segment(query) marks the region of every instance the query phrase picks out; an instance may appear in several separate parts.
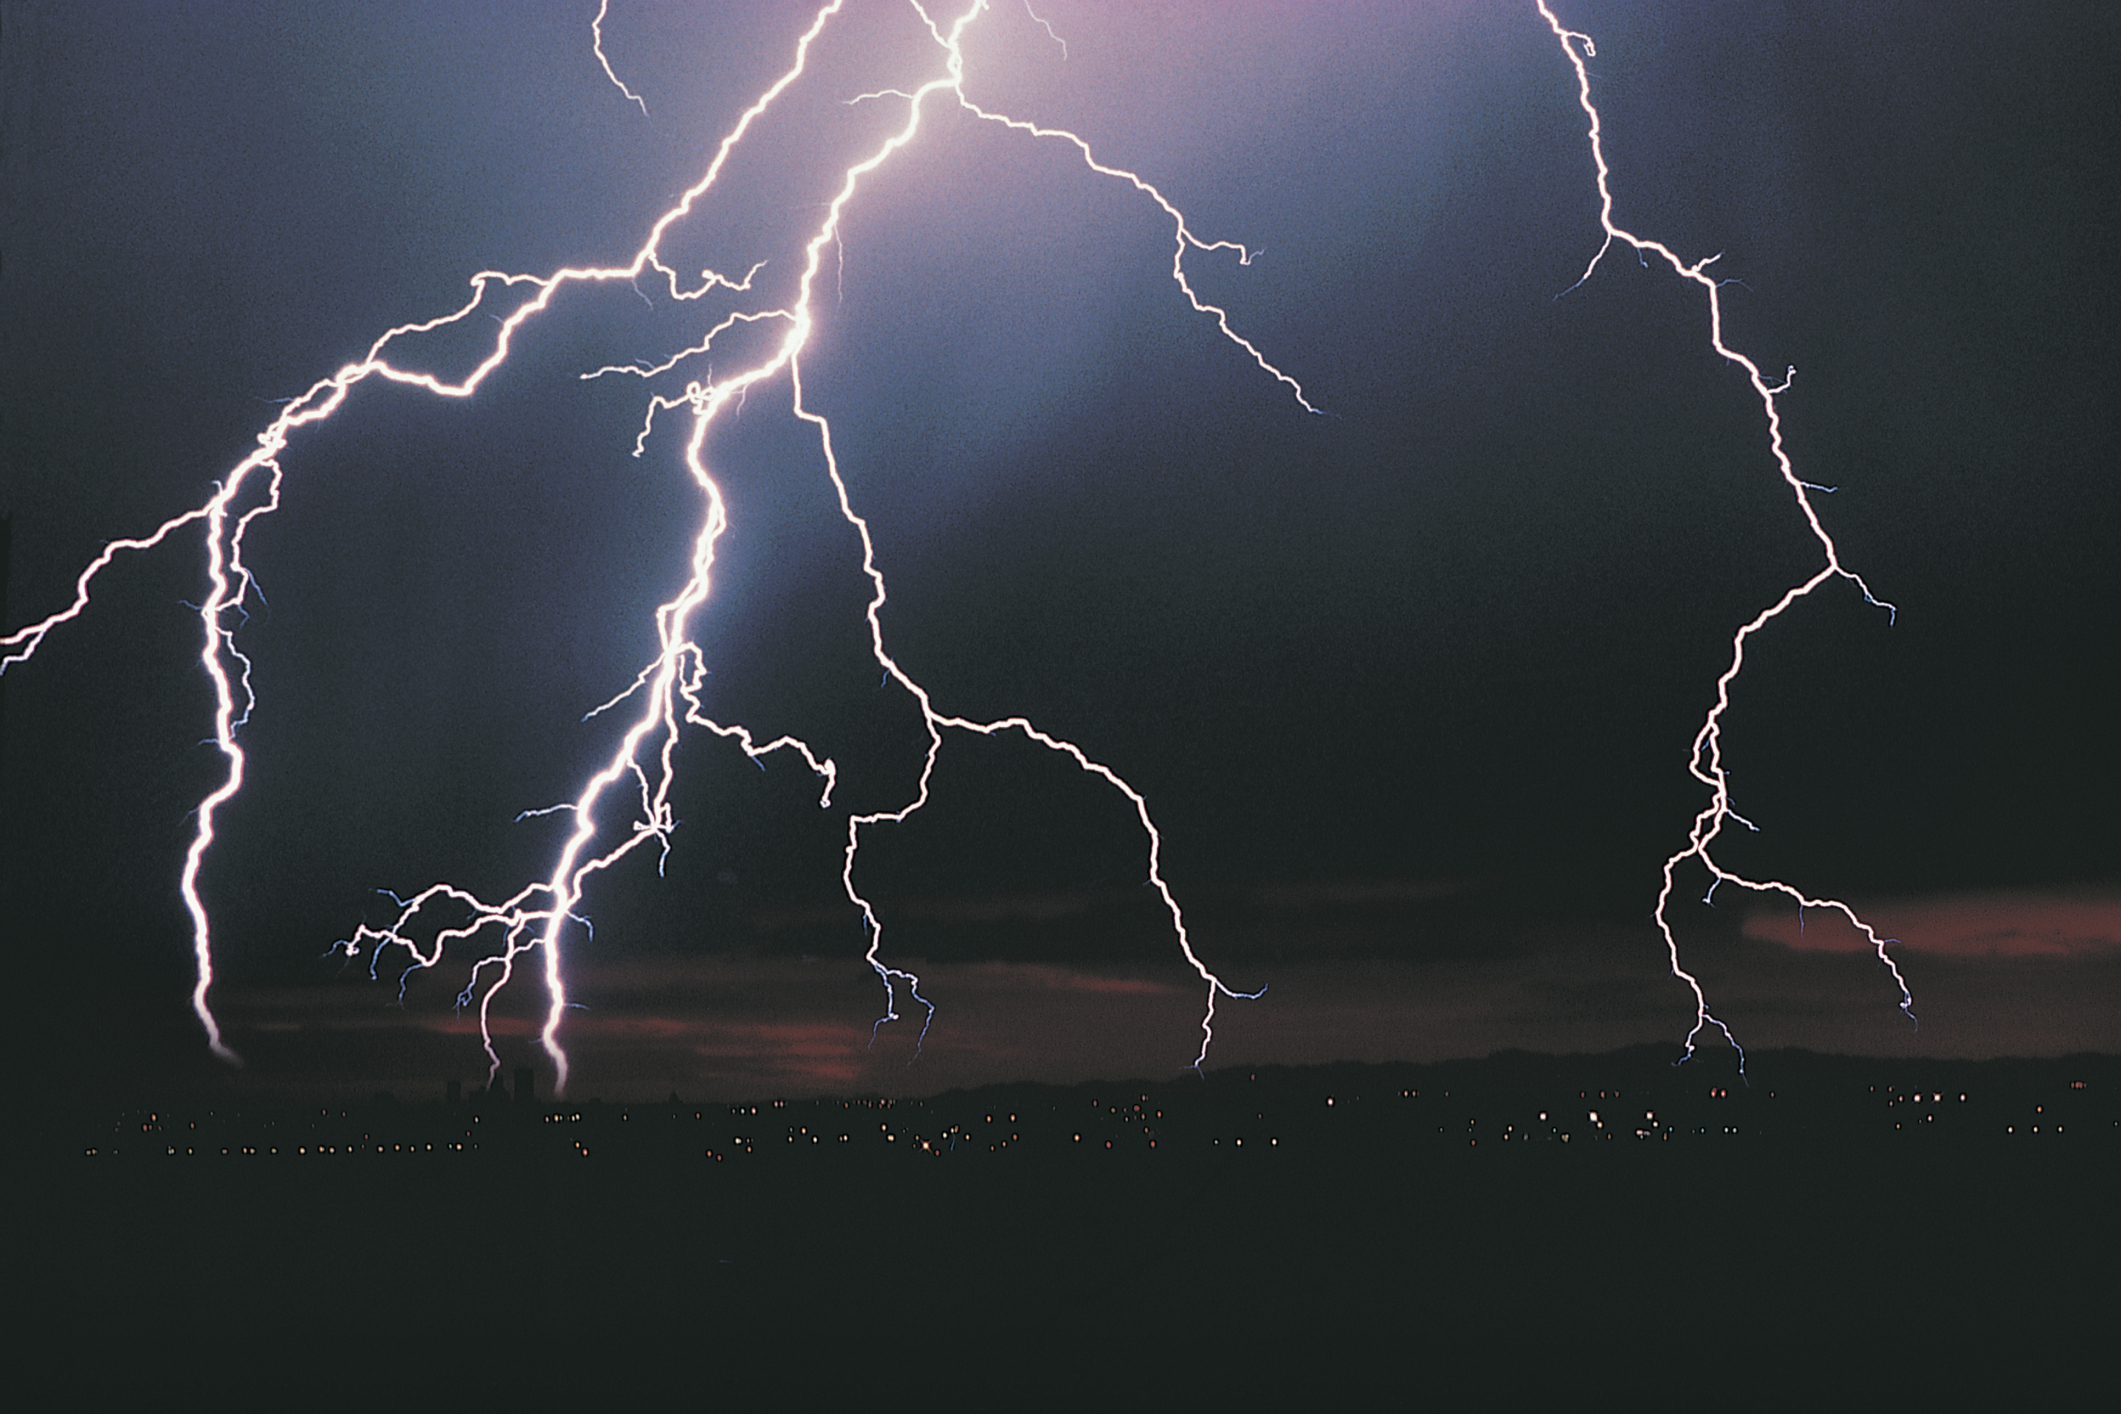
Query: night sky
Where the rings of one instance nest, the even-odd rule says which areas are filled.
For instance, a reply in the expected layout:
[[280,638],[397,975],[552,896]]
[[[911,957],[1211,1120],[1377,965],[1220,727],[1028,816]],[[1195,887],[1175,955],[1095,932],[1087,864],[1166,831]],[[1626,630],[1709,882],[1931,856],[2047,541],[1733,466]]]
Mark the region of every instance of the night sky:
[[[1032,717],[1143,791],[1204,959],[1259,1002],[1224,1002],[1211,1064],[1412,1059],[1679,1041],[1693,1017],[1650,921],[1661,868],[1706,796],[1684,767],[1736,628],[1819,565],[1743,376],[1711,352],[1702,292],[1618,249],[1572,289],[1600,241],[1594,172],[1572,70],[1532,3],[1096,4],[1038,0],[1065,48],[1004,2],[967,42],[973,100],[1080,136],[1165,191],[1197,232],[1259,253],[1189,255],[1193,283],[1324,412],[1310,416],[1171,284],[1169,220],[1075,155],[932,103],[921,139],[862,185],[829,262],[802,371],[888,578],[887,645],[949,714]],[[1761,828],[1723,849],[1727,866],[1853,902],[1901,944],[1919,1032],[1878,963],[1826,919],[1728,893],[1673,909],[1688,963],[1745,1045],[1963,1057],[2121,1049],[2121,773],[2113,683],[2121,631],[2114,240],[2118,21],[2101,5],[1632,3],[1556,7],[1589,35],[1619,223],[1723,274],[1727,342],[1796,381],[1780,402],[1790,451],[1839,547],[1898,619],[1832,583],[1755,640],[1724,731],[1736,807]],[[517,813],[571,799],[620,728],[584,715],[640,671],[702,515],[672,413],[632,458],[649,389],[676,394],[704,357],[653,383],[581,372],[676,354],[726,311],[781,303],[840,172],[902,119],[902,99],[844,100],[936,76],[943,58],[910,6],[855,0],[666,252],[680,270],[758,271],[753,295],[679,304],[652,280],[566,291],[470,402],[372,382],[287,449],[284,506],[252,531],[250,777],[206,866],[225,1022],[247,1068],[224,1075],[189,1015],[190,939],[176,886],[193,806],[220,779],[198,646],[199,536],[118,563],[87,614],[0,680],[0,898],[19,1060],[34,1083],[432,1094],[486,1071],[450,962],[397,993],[327,950],[440,878],[500,898],[547,872],[563,826]],[[11,518],[6,627],[55,611],[99,546],[202,502],[278,409],[391,327],[456,309],[474,273],[623,263],[793,51],[806,6],[613,3],[604,48],[646,115],[597,66],[587,2],[531,5],[1,3],[0,514]],[[694,621],[717,718],[807,739],[842,772],[830,811],[802,763],[688,736],[664,877],[645,851],[595,881],[568,955],[577,1094],[728,1096],[1176,1073],[1194,1056],[1201,995],[1144,880],[1145,843],[1123,798],[1022,739],[947,738],[926,812],[866,837],[858,877],[940,1010],[922,1057],[905,1022],[867,1045],[882,999],[837,875],[846,815],[907,802],[925,748],[917,711],[869,659],[860,555],[784,377],[755,389],[706,451],[731,507],[710,601]],[[497,332],[484,311],[394,357],[461,377]],[[500,1005],[503,1061],[529,1065],[542,991],[525,976]],[[739,332],[711,355],[722,370],[766,349]]]

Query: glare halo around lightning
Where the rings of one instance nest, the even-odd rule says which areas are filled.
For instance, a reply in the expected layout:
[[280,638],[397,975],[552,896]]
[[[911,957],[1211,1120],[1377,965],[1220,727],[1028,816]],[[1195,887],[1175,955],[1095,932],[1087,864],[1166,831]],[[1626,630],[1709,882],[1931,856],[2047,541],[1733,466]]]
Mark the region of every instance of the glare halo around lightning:
[[[1161,840],[1142,796],[1109,768],[1019,716],[984,723],[944,714],[885,651],[880,614],[887,597],[867,523],[853,508],[824,417],[803,405],[798,358],[813,328],[811,289],[861,179],[914,139],[926,100],[947,91],[966,112],[1036,138],[1070,142],[1092,172],[1128,182],[1155,202],[1175,224],[1172,278],[1191,305],[1314,413],[1300,386],[1231,328],[1225,311],[1197,296],[1183,270],[1187,251],[1232,251],[1246,264],[1252,253],[1236,242],[1200,240],[1159,190],[1132,172],[1100,164],[1081,137],[986,110],[965,96],[962,36],[990,1],[976,0],[945,29],[914,0],[912,6],[945,55],[944,75],[906,93],[907,121],[868,158],[845,170],[839,192],[807,244],[797,299],[787,308],[729,314],[699,343],[659,365],[594,370],[652,377],[710,349],[715,336],[739,323],[785,321],[789,328],[769,358],[731,377],[691,382],[680,396],[652,395],[634,451],[639,456],[660,410],[690,409],[693,421],[682,457],[707,503],[686,586],[655,612],[660,652],[627,689],[588,714],[593,717],[638,697],[643,705],[611,756],[569,805],[535,813],[570,813],[575,823],[550,874],[496,905],[445,881],[402,899],[396,919],[383,929],[363,925],[332,950],[377,959],[393,943],[412,956],[406,973],[439,965],[448,946],[498,928],[503,947],[475,962],[457,1004],[476,1007],[491,1077],[502,1069],[489,1024],[491,1000],[512,978],[517,957],[541,944],[549,1003],[540,1041],[564,1090],[570,1065],[558,1033],[567,1005],[559,936],[576,913],[585,881],[653,839],[668,852],[675,750],[683,725],[698,725],[733,741],[752,759],[788,748],[825,781],[820,803],[829,806],[837,767],[792,736],[758,745],[747,728],[714,722],[700,701],[706,666],[685,625],[709,594],[715,546],[728,525],[727,506],[702,457],[709,428],[754,386],[788,373],[794,414],[816,426],[842,514],[859,534],[873,595],[866,611],[876,660],[918,702],[929,741],[915,799],[896,811],[850,815],[841,881],[869,930],[868,960],[887,989],[883,1022],[897,1019],[896,981],[934,1016],[915,975],[882,962],[880,922],[853,879],[863,829],[905,819],[925,804],[944,728],[991,735],[1014,730],[1101,777],[1129,798],[1149,840],[1148,875],[1170,914],[1182,952],[1207,986],[1198,1067],[1209,1051],[1216,996],[1252,997],[1227,986],[1195,955],[1178,902],[1160,872]],[[196,976],[191,1002],[214,1054],[237,1065],[208,1000],[213,981],[213,935],[197,877],[215,838],[215,812],[242,788],[247,757],[235,737],[252,707],[248,660],[236,646],[228,615],[241,615],[254,586],[243,560],[244,536],[254,520],[278,507],[284,473],[278,459],[294,431],[335,415],[353,389],[373,377],[420,387],[440,397],[468,398],[508,356],[516,333],[570,283],[632,281],[651,270],[662,276],[673,299],[694,301],[714,290],[748,292],[756,266],[740,281],[709,270],[689,289],[658,254],[663,235],[707,194],[752,125],[805,72],[811,46],[846,0],[828,0],[797,42],[795,61],[738,119],[700,180],[660,217],[628,265],[565,268],[543,277],[486,270],[471,277],[471,298],[452,313],[391,328],[363,356],[289,401],[204,505],[171,518],[146,537],[110,541],[78,577],[71,605],[0,640],[0,672],[31,657],[52,630],[86,612],[93,582],[121,551],[152,549],[184,527],[204,522],[209,591],[199,606],[201,664],[214,686],[214,742],[227,764],[223,782],[201,801],[180,884],[192,926]],[[491,352],[459,382],[398,367],[383,357],[394,341],[465,321],[494,292],[520,286],[534,293],[503,318]],[[596,808],[607,792],[631,777],[641,810],[628,837],[591,856]],[[431,904],[452,903],[470,912],[468,923],[438,930],[425,949],[406,931]],[[646,104],[619,80],[602,51],[602,3],[592,26],[592,48],[610,80],[646,113]],[[653,777],[640,758],[651,737],[659,738]],[[265,487],[243,508],[261,474]]]
[[1796,375],[1792,366],[1779,384],[1770,384],[1757,363],[1723,343],[1720,284],[1705,271],[1720,256],[1709,256],[1689,265],[1664,244],[1637,236],[1615,224],[1600,117],[1592,99],[1586,59],[1597,53],[1591,36],[1564,28],[1544,0],[1535,1],[1573,68],[1596,170],[1603,240],[1576,283],[1588,281],[1616,240],[1633,248],[1641,260],[1654,255],[1680,277],[1701,287],[1707,296],[1711,346],[1719,356],[1742,370],[1761,402],[1776,464],[1825,560],[1819,568],[1734,632],[1729,664],[1717,680],[1715,701],[1692,743],[1687,769],[1710,790],[1710,800],[1694,818],[1685,846],[1665,860],[1654,912],[1673,975],[1689,987],[1696,1003],[1696,1019],[1686,1038],[1686,1058],[1694,1054],[1696,1037],[1713,1025],[1733,1047],[1743,1070],[1743,1051],[1729,1027],[1711,1011],[1699,980],[1683,966],[1668,911],[1678,867],[1691,857],[1712,876],[1705,903],[1724,882],[1755,892],[1781,894],[1803,909],[1817,908],[1839,913],[1865,937],[1901,992],[1900,1009],[1913,1021],[1912,995],[1884,939],[1844,901],[1811,897],[1784,881],[1750,879],[1723,867],[1711,852],[1727,821],[1755,828],[1731,807],[1729,779],[1723,764],[1721,732],[1732,685],[1743,667],[1748,639],[1799,601],[1835,578],[1854,584],[1867,602],[1894,615],[1894,606],[1876,598],[1860,574],[1843,566],[1836,545],[1818,517],[1810,493],[1827,490],[1799,478],[1784,444],[1778,399]]

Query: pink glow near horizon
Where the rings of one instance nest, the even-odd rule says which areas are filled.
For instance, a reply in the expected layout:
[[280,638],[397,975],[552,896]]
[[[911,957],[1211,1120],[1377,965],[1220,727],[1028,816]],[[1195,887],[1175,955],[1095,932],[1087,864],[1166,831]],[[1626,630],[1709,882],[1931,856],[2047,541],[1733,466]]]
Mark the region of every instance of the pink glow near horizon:
[[[2095,891],[2047,892],[2032,890],[1997,890],[1880,900],[1865,905],[1864,915],[1900,937],[1903,950],[1941,956],[2010,958],[2057,957],[2121,950],[2121,894]],[[1794,914],[1786,909],[1755,908],[1746,918],[1746,935],[1806,952],[1868,952],[1869,942],[1836,913]]]

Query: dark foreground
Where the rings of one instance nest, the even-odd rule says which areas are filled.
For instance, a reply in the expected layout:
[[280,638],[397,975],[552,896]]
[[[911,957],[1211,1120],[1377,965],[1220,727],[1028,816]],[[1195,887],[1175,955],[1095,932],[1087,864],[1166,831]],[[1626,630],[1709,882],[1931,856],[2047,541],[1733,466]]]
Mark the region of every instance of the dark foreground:
[[988,1089],[918,1100],[559,1106],[482,1093],[455,1104],[387,1101],[252,1113],[131,1109],[47,1116],[34,1134],[15,1285],[36,1311],[23,1344],[78,1397],[196,1390],[236,1407],[388,1391],[422,1406],[439,1400],[768,1396],[783,1406],[884,1394],[966,1406],[1383,1392],[1400,1403],[1564,1397],[1655,1406],[2078,1399],[2109,1382],[2103,1353],[2116,1326],[2114,1180],[2121,1171],[2121,1060],[1949,1064],[1756,1055],[1750,1087],[1713,1063],[1673,1069],[1660,1053],[1583,1058],[1508,1055],[1461,1065],[1216,1073],[1204,1081]]

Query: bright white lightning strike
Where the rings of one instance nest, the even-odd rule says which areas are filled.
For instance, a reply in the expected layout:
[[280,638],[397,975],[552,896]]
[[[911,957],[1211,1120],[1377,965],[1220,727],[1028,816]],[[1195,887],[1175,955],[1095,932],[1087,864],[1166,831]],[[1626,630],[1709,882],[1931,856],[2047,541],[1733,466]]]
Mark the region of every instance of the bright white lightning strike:
[[1574,70],[1594,161],[1604,239],[1576,284],[1587,281],[1616,240],[1633,248],[1641,260],[1655,256],[1680,277],[1701,287],[1707,297],[1711,345],[1719,356],[1742,370],[1760,399],[1776,464],[1824,558],[1819,568],[1738,629],[1733,636],[1730,663],[1717,680],[1715,701],[1693,741],[1687,768],[1710,790],[1710,800],[1694,819],[1685,846],[1665,861],[1654,914],[1675,976],[1689,986],[1696,1003],[1696,1020],[1686,1039],[1686,1056],[1693,1056],[1696,1038],[1709,1026],[1719,1030],[1738,1053],[1741,1071],[1744,1055],[1729,1027],[1711,1011],[1700,981],[1682,965],[1668,910],[1679,865],[1694,858],[1712,876],[1705,903],[1724,882],[1755,892],[1782,894],[1802,909],[1821,908],[1839,913],[1863,934],[1901,992],[1900,1008],[1913,1021],[1912,995],[1883,938],[1845,902],[1811,897],[1786,882],[1752,880],[1726,869],[1711,854],[1727,820],[1755,828],[1731,808],[1729,780],[1722,759],[1722,722],[1730,704],[1730,689],[1743,667],[1748,639],[1799,601],[1835,578],[1853,584],[1868,602],[1893,614],[1893,606],[1876,598],[1859,574],[1843,566],[1836,545],[1817,515],[1810,493],[1825,489],[1798,477],[1784,445],[1778,398],[1789,389],[1796,370],[1790,367],[1779,384],[1770,384],[1757,363],[1723,343],[1721,283],[1705,273],[1718,255],[1688,264],[1662,243],[1637,236],[1615,224],[1599,113],[1593,102],[1586,60],[1597,52],[1591,36],[1564,28],[1544,0],[1535,1]]
[[[883,961],[881,923],[854,881],[858,849],[869,827],[902,821],[924,806],[945,732],[1019,733],[1111,784],[1132,803],[1148,840],[1148,875],[1170,915],[1181,951],[1206,988],[1198,1067],[1209,1053],[1217,996],[1252,996],[1226,986],[1196,955],[1178,902],[1160,871],[1162,841],[1143,797],[1107,766],[1018,716],[983,723],[943,712],[886,651],[881,617],[888,597],[866,521],[853,507],[825,418],[804,404],[800,359],[814,330],[813,292],[825,255],[864,179],[916,140],[927,106],[939,101],[1034,140],[1071,143],[1091,173],[1129,183],[1172,221],[1172,279],[1189,303],[1308,411],[1316,411],[1299,384],[1232,328],[1225,310],[1201,299],[1186,277],[1187,254],[1231,251],[1245,265],[1254,253],[1235,242],[1201,240],[1160,190],[1133,172],[1101,164],[1080,136],[992,111],[967,96],[963,35],[991,5],[977,0],[946,26],[909,0],[941,54],[940,74],[912,86],[849,98],[904,103],[905,122],[868,157],[846,169],[821,221],[803,244],[795,296],[784,305],[731,311],[694,344],[661,360],[583,372],[657,378],[711,352],[716,338],[740,324],[783,324],[780,342],[754,366],[690,381],[680,393],[651,393],[633,452],[641,455],[662,411],[691,415],[682,460],[706,503],[684,588],[655,612],[658,652],[627,688],[588,715],[638,708],[610,755],[572,802],[528,814],[572,814],[573,826],[549,873],[496,903],[444,882],[403,899],[390,926],[360,929],[338,947],[350,956],[402,946],[412,959],[406,972],[441,965],[446,951],[485,936],[488,951],[471,964],[459,1005],[475,1007],[493,1074],[502,1066],[489,1029],[488,1008],[524,953],[540,945],[549,1004],[540,1040],[564,1088],[569,1064],[559,1033],[567,1003],[561,941],[570,920],[588,926],[580,909],[585,882],[649,841],[669,851],[675,745],[688,725],[731,739],[751,759],[790,751],[822,778],[821,806],[831,805],[837,767],[793,736],[759,743],[747,728],[715,721],[704,703],[706,664],[687,627],[709,594],[716,545],[728,525],[726,505],[706,463],[707,436],[720,418],[741,408],[750,390],[787,375],[792,413],[815,427],[841,513],[859,535],[872,593],[866,612],[875,661],[919,706],[928,742],[915,797],[897,810],[849,815],[841,881],[867,926],[867,958],[886,990],[880,1025],[898,1018],[898,984],[933,1017],[916,976]],[[148,550],[195,524],[203,533],[209,592],[198,607],[201,663],[214,688],[214,743],[226,762],[222,782],[202,800],[180,880],[197,964],[192,1004],[214,1053],[234,1063],[211,1007],[214,939],[198,876],[215,839],[216,811],[243,788],[246,760],[237,736],[253,706],[247,660],[233,637],[254,587],[243,554],[251,523],[278,508],[285,474],[280,459],[297,431],[335,416],[353,389],[372,378],[421,387],[437,397],[470,398],[561,288],[576,283],[633,283],[653,271],[675,301],[751,293],[758,266],[738,278],[704,270],[690,283],[659,255],[666,232],[702,204],[754,124],[805,72],[811,48],[846,0],[828,0],[797,42],[793,65],[755,100],[720,144],[704,175],[662,214],[628,264],[563,268],[542,277],[485,270],[471,277],[471,297],[452,313],[386,330],[360,358],[291,399],[204,504],[173,517],[145,537],[111,540],[79,575],[70,605],[0,640],[0,672],[30,659],[53,629],[85,613],[94,581],[122,550]],[[1842,561],[1811,500],[1819,487],[1798,477],[1784,448],[1779,400],[1793,376],[1771,384],[1755,362],[1723,343],[1720,283],[1706,273],[1715,256],[1688,264],[1666,246],[1616,225],[1600,122],[1585,61],[1595,52],[1590,36],[1564,28],[1544,0],[1534,0],[1574,71],[1593,156],[1604,239],[1578,281],[1588,280],[1616,241],[1701,288],[1708,302],[1710,346],[1744,374],[1760,399],[1776,464],[1823,555],[1822,566],[1736,630],[1713,704],[1693,742],[1687,768],[1711,793],[1681,848],[1664,862],[1655,913],[1673,971],[1697,1002],[1686,1050],[1711,1026],[1738,1044],[1682,961],[1668,911],[1680,865],[1697,859],[1716,887],[1724,883],[1840,913],[1865,935],[1901,990],[1901,1008],[1913,1017],[1910,993],[1882,938],[1844,902],[1810,897],[1788,883],[1748,879],[1721,866],[1712,852],[1728,820],[1750,827],[1732,808],[1721,731],[1750,637],[1829,580],[1842,579],[1891,612]],[[458,382],[392,363],[384,356],[399,339],[459,324],[478,311],[499,325],[490,352]],[[631,789],[638,812],[625,838],[600,844],[595,812],[613,789]],[[609,0],[600,0],[591,45],[606,76],[645,116],[648,104],[615,73],[601,44]],[[423,948],[411,931],[416,920],[448,904],[466,911],[468,921],[438,930]],[[486,308],[512,291],[523,297],[504,314]]]
[[602,25],[608,14],[610,0],[599,0],[599,9],[591,24],[592,46],[599,63],[607,77],[627,98],[638,106],[643,116],[648,116],[648,110],[644,99],[629,88],[617,75],[603,49]]
[[[492,1076],[503,1065],[492,1041],[489,1008],[524,953],[540,947],[549,1006],[540,1039],[563,1091],[570,1066],[558,1033],[568,1004],[560,939],[569,921],[588,924],[578,910],[586,881],[651,840],[668,852],[675,749],[684,726],[700,726],[734,741],[753,759],[785,749],[799,755],[825,782],[820,804],[829,806],[837,768],[793,736],[758,744],[746,728],[713,721],[701,700],[706,667],[687,625],[709,595],[715,547],[729,524],[724,499],[704,460],[707,433],[756,386],[787,375],[795,416],[816,426],[841,512],[859,534],[873,593],[867,612],[875,660],[920,706],[928,743],[916,797],[895,811],[850,815],[841,881],[868,928],[867,958],[886,989],[883,1023],[898,1019],[897,983],[933,1016],[916,976],[881,959],[882,926],[853,878],[864,829],[905,819],[924,805],[945,729],[991,735],[1015,730],[1111,784],[1130,800],[1148,838],[1148,877],[1170,913],[1181,951],[1207,989],[1197,1067],[1209,1051],[1217,995],[1251,997],[1224,984],[1195,954],[1178,904],[1160,869],[1161,839],[1142,796],[1111,769],[1019,716],[984,723],[943,713],[885,650],[881,618],[886,592],[866,521],[855,511],[837,465],[827,419],[803,405],[799,358],[814,328],[812,297],[825,249],[837,242],[843,213],[866,177],[914,141],[930,100],[953,102],[965,112],[1033,138],[1071,143],[1092,173],[1128,182],[1174,223],[1172,278],[1190,305],[1314,413],[1300,386],[1232,328],[1224,309],[1200,299],[1184,273],[1186,253],[1229,251],[1248,264],[1252,252],[1233,241],[1202,241],[1163,193],[1135,173],[1100,164],[1083,139],[975,105],[965,93],[964,33],[990,4],[977,0],[945,28],[914,0],[913,8],[942,53],[941,75],[891,94],[906,103],[905,123],[867,158],[849,167],[804,248],[796,296],[784,307],[733,312],[696,344],[658,364],[593,370],[652,378],[711,350],[715,336],[740,323],[782,322],[786,332],[766,359],[733,374],[692,382],[678,395],[652,394],[635,453],[640,455],[660,410],[691,412],[683,463],[706,500],[685,587],[654,613],[659,652],[626,690],[590,713],[591,717],[637,699],[640,708],[606,761],[570,804],[534,813],[571,813],[574,824],[549,874],[496,904],[445,882],[399,900],[399,915],[385,928],[360,927],[336,948],[350,956],[402,946],[413,959],[406,972],[439,965],[450,946],[497,934],[500,948],[474,961],[458,1004],[476,1008]],[[1,640],[0,668],[27,660],[53,629],[86,611],[93,581],[121,550],[152,548],[185,526],[203,521],[210,591],[200,606],[200,660],[215,688],[215,743],[228,764],[222,784],[203,800],[181,880],[197,961],[192,1003],[215,1054],[235,1063],[208,1000],[213,980],[213,935],[197,876],[215,837],[215,812],[243,785],[245,757],[235,735],[250,711],[249,662],[235,645],[228,615],[240,615],[253,587],[242,557],[245,533],[256,518],[277,508],[284,474],[279,458],[295,431],[333,416],[355,387],[375,376],[453,398],[469,397],[508,358],[516,333],[546,309],[561,287],[580,282],[633,282],[653,270],[675,300],[696,300],[713,290],[748,293],[756,266],[739,281],[707,270],[690,286],[658,254],[665,233],[706,197],[752,126],[805,71],[811,47],[846,0],[829,0],[800,38],[792,66],[756,99],[721,143],[705,174],[656,221],[643,245],[623,267],[566,267],[543,277],[484,270],[471,278],[471,299],[452,313],[385,331],[361,358],[292,399],[203,506],[174,517],[146,538],[112,541],[79,576],[72,605]],[[459,383],[390,363],[384,353],[396,340],[465,321],[494,293],[520,288],[529,296],[502,317],[491,352]],[[596,812],[607,793],[630,781],[639,809],[630,834],[597,852]],[[449,903],[468,911],[470,921],[438,931],[424,949],[408,931],[429,907]],[[601,47],[607,2],[592,23],[592,47],[608,78],[646,114],[646,105],[615,74]]]

